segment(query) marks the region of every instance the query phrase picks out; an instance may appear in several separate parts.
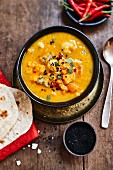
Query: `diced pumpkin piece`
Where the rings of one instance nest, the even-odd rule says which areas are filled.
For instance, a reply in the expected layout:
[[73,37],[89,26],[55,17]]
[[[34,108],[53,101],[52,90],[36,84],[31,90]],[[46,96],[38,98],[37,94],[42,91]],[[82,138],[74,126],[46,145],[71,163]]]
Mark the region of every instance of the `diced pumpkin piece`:
[[76,84],[71,83],[69,84],[68,84],[67,88],[68,86],[68,91],[72,93],[76,92],[78,90],[78,86],[74,85]]
[[75,80],[75,73],[73,72],[74,73],[70,74],[63,75],[63,80],[64,84],[68,84]]
[[60,86],[61,90],[66,91],[68,91],[67,85],[66,87],[64,84],[59,84],[59,88]]
[[27,64],[28,67],[31,67],[32,66],[32,62],[30,60]]
[[27,67],[26,72],[28,74],[32,74],[33,69],[31,67]]
[[39,63],[36,67],[37,71],[41,74],[44,73],[45,69],[45,66],[40,64]]
[[37,82],[37,81],[39,77],[37,75],[33,75],[35,76],[32,76],[31,81]]
[[38,42],[38,47],[40,48],[44,48],[44,43],[42,42]]
[[76,68],[78,69],[78,74],[80,74],[81,75],[83,71],[83,67],[84,66],[80,65]]
[[37,62],[33,62],[31,66],[33,67],[33,68],[37,66]]

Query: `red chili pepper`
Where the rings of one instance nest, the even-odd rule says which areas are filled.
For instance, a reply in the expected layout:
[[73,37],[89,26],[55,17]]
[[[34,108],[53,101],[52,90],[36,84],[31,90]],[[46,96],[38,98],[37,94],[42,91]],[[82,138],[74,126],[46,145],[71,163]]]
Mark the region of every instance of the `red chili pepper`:
[[100,17],[110,17],[110,15],[108,13],[106,14],[107,11],[99,11],[93,15],[85,20],[86,21],[91,21]]
[[69,3],[76,12],[81,16],[82,16],[82,12],[79,10],[78,6],[79,5],[75,3],[74,0],[68,0]]
[[[96,2],[103,2],[104,3],[113,2],[113,0],[93,0]],[[80,3],[81,5],[81,0],[74,0],[75,3]],[[87,0],[82,0],[83,3],[87,3]]]
[[97,2],[103,2],[104,3],[113,2],[113,0],[94,0]]
[[94,7],[98,7],[97,4],[97,2],[92,2],[91,6]]
[[105,4],[105,2],[97,2],[96,0],[95,4],[98,6],[106,5]]
[[78,69],[74,68],[74,72],[78,71],[76,70]]
[[92,0],[88,0],[87,5],[86,3],[86,8],[83,14],[81,19],[85,17],[89,11],[92,3]]
[[79,6],[82,7],[86,6],[86,3],[80,3]]
[[[80,5],[79,3],[79,7],[83,7],[85,11],[86,5],[86,3],[81,3]],[[92,0],[91,7],[98,7],[96,3],[98,2],[93,2]]]
[[82,8],[79,4],[78,9],[83,12],[85,9],[83,6]]
[[96,8],[92,9],[91,9],[85,17],[80,19],[79,22],[83,21],[90,17],[99,11],[106,8],[110,7],[110,5],[103,5]]
[[59,58],[62,58],[63,56],[63,54],[61,53],[59,53]]

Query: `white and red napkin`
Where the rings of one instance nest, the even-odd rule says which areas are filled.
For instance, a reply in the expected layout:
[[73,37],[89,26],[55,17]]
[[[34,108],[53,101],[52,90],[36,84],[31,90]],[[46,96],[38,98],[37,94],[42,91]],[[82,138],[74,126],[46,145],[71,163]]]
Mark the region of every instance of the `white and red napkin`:
[[[0,161],[4,160],[6,158],[10,155],[17,151],[18,150],[22,147],[29,143],[36,138],[39,137],[39,134],[37,129],[34,123],[33,122],[29,130],[24,134],[10,144],[5,147],[4,148],[0,150]],[[11,87],[11,85],[1,71],[0,72],[0,83],[3,84],[4,84]]]

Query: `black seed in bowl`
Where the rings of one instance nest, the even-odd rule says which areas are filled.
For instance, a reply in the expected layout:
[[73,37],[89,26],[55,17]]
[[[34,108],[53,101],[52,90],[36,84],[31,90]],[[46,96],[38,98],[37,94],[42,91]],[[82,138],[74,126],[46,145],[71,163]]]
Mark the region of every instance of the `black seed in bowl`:
[[76,122],[72,124],[67,128],[67,129],[64,134],[64,143],[68,151],[77,156],[83,156],[91,152],[93,149],[95,145],[96,141],[96,135],[94,129],[93,130],[92,126],[85,122]]

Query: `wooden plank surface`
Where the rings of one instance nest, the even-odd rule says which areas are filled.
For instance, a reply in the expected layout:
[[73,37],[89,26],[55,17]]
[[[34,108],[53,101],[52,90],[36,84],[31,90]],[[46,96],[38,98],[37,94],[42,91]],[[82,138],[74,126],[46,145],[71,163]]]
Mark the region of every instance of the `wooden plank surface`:
[[113,105],[110,119],[109,128],[107,129],[102,129],[100,125],[101,125],[101,118],[102,110],[104,103],[108,85],[109,80],[109,76],[110,70],[108,66],[104,61],[102,55],[102,50],[105,43],[110,37],[113,37],[113,29],[112,31],[113,25],[113,14],[110,19],[104,23],[102,24],[97,26],[95,31],[95,27],[89,28],[84,28],[83,30],[86,35],[90,38],[95,45],[99,54],[99,57],[101,61],[103,67],[104,75],[104,85],[101,97],[100,98],[95,107],[89,113],[85,115],[85,119],[83,120],[90,122],[94,127],[97,133],[97,142],[95,150],[92,154],[85,159],[85,168],[88,170],[96,169],[99,170],[105,170],[107,169],[112,170],[113,168],[113,156],[112,158],[113,152],[113,135],[112,131],[113,127]]
[[[70,123],[63,124],[59,125],[55,124],[55,125],[43,122],[34,118],[37,127],[40,131],[40,138],[36,139],[34,142],[39,144],[39,148],[43,151],[40,155],[37,154],[37,150],[33,150],[27,146],[26,146],[0,163],[0,170],[9,170],[7,169],[16,170],[20,169],[23,170],[93,170],[91,169],[100,170],[113,169],[113,137],[112,133],[113,123],[112,124],[113,117],[112,113],[110,121],[109,129],[105,130],[100,128],[100,124],[102,109],[104,101],[108,83],[109,77],[109,70],[108,66],[104,63],[101,57],[102,46],[109,37],[113,36],[113,16],[105,23],[95,27],[87,28],[82,28],[78,26],[66,15],[64,10],[59,4],[58,0],[20,0],[21,1],[15,0],[0,0],[0,64],[0,68],[4,73],[7,77],[10,82],[12,82],[12,78],[14,65],[17,58],[22,47],[29,38],[38,31],[44,28],[55,25],[69,25],[84,31],[89,38],[93,41],[99,52],[99,55],[101,59],[104,70],[105,75],[104,88],[102,94],[95,107],[84,116],[84,120],[92,124],[96,130],[97,136],[97,143],[95,149],[92,154],[85,158],[79,157],[75,157],[69,154],[65,149],[63,145],[62,136],[65,129]],[[18,167],[16,164],[16,160],[20,160],[22,164]],[[50,138],[53,137],[53,139]]]

